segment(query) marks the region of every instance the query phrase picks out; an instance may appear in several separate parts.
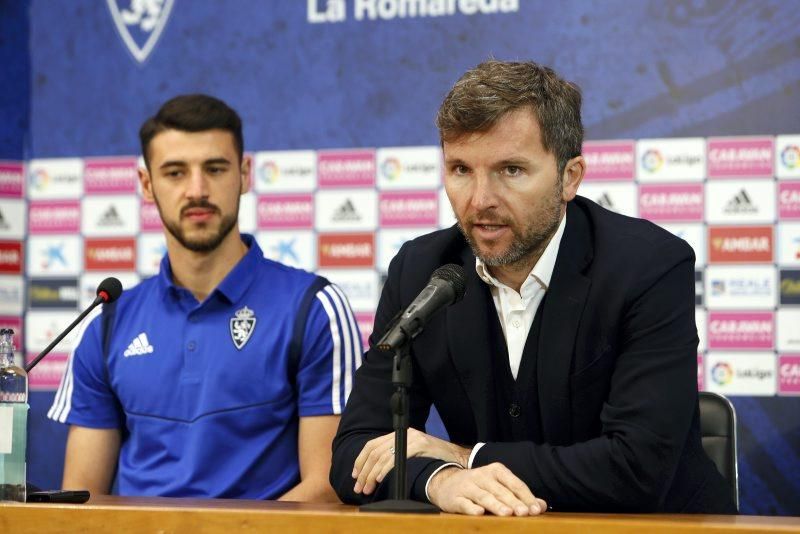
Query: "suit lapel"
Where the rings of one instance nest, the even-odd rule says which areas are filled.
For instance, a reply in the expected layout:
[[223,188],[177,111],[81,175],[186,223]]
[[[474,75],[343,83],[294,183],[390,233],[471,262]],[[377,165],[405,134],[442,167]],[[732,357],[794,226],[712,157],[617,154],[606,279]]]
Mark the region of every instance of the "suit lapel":
[[492,344],[489,338],[489,321],[498,320],[488,287],[478,276],[475,270],[475,258],[467,246],[461,256],[466,278],[466,291],[463,300],[447,309],[447,318],[448,340],[450,356],[469,399],[475,419],[478,440],[487,440],[490,433],[489,415],[486,407],[493,405],[494,396],[491,370]]
[[577,332],[591,283],[582,272],[591,260],[593,253],[589,223],[584,213],[571,202],[568,206],[566,227],[559,250],[545,305],[542,310],[542,320],[537,362],[538,391],[543,434],[546,442],[555,445],[571,442],[571,428],[569,376]]

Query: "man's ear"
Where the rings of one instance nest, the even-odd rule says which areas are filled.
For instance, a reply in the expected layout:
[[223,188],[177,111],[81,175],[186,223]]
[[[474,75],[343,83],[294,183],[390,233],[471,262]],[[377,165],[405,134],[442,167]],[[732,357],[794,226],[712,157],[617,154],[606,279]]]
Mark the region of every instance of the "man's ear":
[[143,198],[149,202],[154,202],[154,197],[152,189],[152,182],[150,174],[146,167],[141,167],[137,169]]
[[567,202],[573,200],[582,181],[585,175],[586,169],[586,163],[583,156],[577,156],[568,161],[564,169],[562,176],[563,189],[562,196],[562,201]]
[[242,161],[241,168],[241,179],[240,194],[243,195],[249,191],[252,185],[251,182],[251,171],[250,173],[252,157],[248,156],[244,156]]

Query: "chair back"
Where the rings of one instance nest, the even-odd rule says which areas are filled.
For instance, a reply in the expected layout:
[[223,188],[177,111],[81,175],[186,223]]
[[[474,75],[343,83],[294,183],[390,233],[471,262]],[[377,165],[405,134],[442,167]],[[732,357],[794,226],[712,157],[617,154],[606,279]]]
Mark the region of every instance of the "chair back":
[[733,499],[737,510],[739,509],[737,434],[736,427],[736,414],[733,404],[724,396],[713,392],[701,391],[699,395],[700,428],[703,448],[725,479],[729,482]]

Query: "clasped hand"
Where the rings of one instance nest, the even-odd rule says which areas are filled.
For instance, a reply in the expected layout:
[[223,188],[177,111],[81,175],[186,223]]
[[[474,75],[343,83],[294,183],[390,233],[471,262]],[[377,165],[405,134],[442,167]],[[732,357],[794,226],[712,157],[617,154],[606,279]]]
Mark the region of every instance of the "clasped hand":
[[[454,466],[443,469],[433,476],[428,486],[428,495],[432,503],[446,512],[473,515],[481,515],[486,512],[503,516],[515,515],[519,516],[536,515],[545,511],[548,505],[541,499],[536,498],[525,483],[499,462],[473,469],[466,469],[471,450],[434,437],[409,427],[407,443],[407,457],[428,457],[458,464],[460,468]],[[352,476],[355,480],[354,493],[371,494],[394,466],[394,433],[390,433],[367,442],[355,461]]]

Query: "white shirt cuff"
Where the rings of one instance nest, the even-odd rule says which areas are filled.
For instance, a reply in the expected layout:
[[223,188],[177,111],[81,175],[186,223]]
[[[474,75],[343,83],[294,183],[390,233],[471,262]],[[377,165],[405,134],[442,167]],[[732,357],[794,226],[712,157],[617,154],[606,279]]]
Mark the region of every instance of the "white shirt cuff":
[[425,495],[428,502],[431,502],[430,498],[428,494],[428,488],[431,481],[434,476],[443,469],[449,467],[457,467],[460,469],[465,469],[460,464],[452,462],[446,463],[437,468],[429,477],[425,485]]
[[473,448],[470,454],[468,461],[467,468],[471,470],[473,463],[474,459],[481,447],[482,447],[486,444],[484,443],[477,443]]

